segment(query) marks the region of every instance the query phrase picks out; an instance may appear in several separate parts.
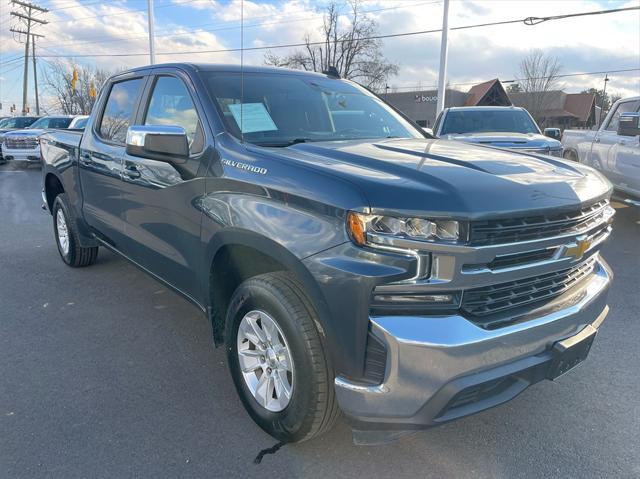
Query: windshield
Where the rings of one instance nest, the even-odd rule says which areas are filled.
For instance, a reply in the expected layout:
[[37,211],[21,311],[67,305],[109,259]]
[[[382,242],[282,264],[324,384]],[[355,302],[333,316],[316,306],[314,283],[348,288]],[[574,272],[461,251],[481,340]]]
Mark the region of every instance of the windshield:
[[37,118],[29,117],[14,117],[12,118],[6,119],[2,126],[4,128],[10,128],[21,129],[29,127],[33,122],[37,120]]
[[28,128],[33,129],[45,129],[49,128],[54,129],[56,128],[61,129],[69,128],[68,127],[71,122],[72,118],[64,117],[45,117],[40,119],[34,123]]
[[447,114],[440,135],[453,134],[460,134],[484,132],[498,132],[533,133],[540,133],[538,128],[530,116],[526,111],[509,109],[501,110],[487,110],[480,109],[476,110],[450,110]]
[[207,86],[223,117],[227,130],[239,139],[242,135],[245,141],[262,146],[288,146],[297,142],[397,137],[404,138],[420,138],[424,136],[413,126],[382,101],[362,88],[352,83],[335,79],[316,78],[272,73],[245,73],[242,89],[239,73],[218,72],[205,75]]

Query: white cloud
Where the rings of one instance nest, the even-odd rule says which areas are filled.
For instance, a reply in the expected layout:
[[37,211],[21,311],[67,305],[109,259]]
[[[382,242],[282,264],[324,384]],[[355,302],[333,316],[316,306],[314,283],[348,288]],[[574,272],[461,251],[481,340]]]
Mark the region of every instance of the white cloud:
[[[448,79],[451,84],[478,82],[493,78],[509,79],[517,76],[519,62],[531,48],[539,48],[558,57],[565,73],[640,67],[640,10],[624,13],[550,21],[536,26],[517,24],[451,31]],[[144,12],[130,12],[144,9],[145,2],[119,1],[84,6],[79,0],[52,0],[48,19],[51,23],[42,29],[47,38],[40,43],[42,54],[64,53],[101,54],[144,52],[148,51],[147,18]],[[170,2],[156,4],[156,52],[170,52],[231,49],[240,46],[240,1],[172,0],[172,7],[157,8]],[[302,42],[307,33],[317,39],[322,22],[322,7],[329,1],[295,0],[272,1],[244,0],[244,45],[256,47]],[[450,2],[450,23],[452,27],[535,16],[539,17],[639,5],[636,0],[626,2],[583,0],[559,1],[518,0],[467,0]],[[382,39],[385,56],[400,65],[400,74],[389,82],[396,86],[420,85],[427,87],[436,84],[439,64],[440,33]],[[380,34],[436,29],[442,26],[442,3],[426,0],[366,0],[362,10],[385,10],[369,13],[379,23]],[[0,28],[1,62],[0,98],[8,102],[7,91],[16,102],[21,91],[14,85],[21,76],[18,60],[24,47],[13,41],[6,28]],[[607,90],[627,96],[640,94],[640,72],[611,75]],[[76,58],[78,62],[93,63],[105,69],[120,69],[146,64],[148,56],[134,57],[114,57]],[[236,52],[182,55],[158,55],[158,61],[193,61],[232,63],[240,61]],[[563,78],[564,87],[569,91],[602,86],[602,75]],[[245,61],[250,64],[262,64],[265,50],[245,52]],[[8,8],[1,0],[0,25],[5,25],[9,19]],[[286,54],[286,49],[273,49],[275,54]],[[346,13],[345,0],[338,0]],[[53,8],[73,6],[62,10]],[[467,84],[456,88],[467,89]]]

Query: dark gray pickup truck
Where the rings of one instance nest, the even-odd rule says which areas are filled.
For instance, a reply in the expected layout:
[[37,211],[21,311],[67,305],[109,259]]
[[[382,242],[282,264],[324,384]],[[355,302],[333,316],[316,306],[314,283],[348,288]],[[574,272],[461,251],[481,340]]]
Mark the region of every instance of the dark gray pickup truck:
[[592,168],[555,158],[431,138],[401,114],[358,85],[329,75],[277,69],[206,65],[173,64],[140,68],[112,77],[101,92],[84,132],[51,132],[42,136],[44,206],[52,213],[55,238],[62,260],[71,267],[92,265],[101,246],[116,252],[197,305],[211,322],[214,342],[227,350],[231,375],[246,410],[263,429],[282,441],[305,441],[329,429],[341,410],[353,426],[356,443],[382,441],[412,430],[436,425],[504,403],[540,379],[555,379],[584,359],[608,310],[606,298],[612,274],[599,253],[601,243],[610,235],[613,210],[609,203],[611,184]]

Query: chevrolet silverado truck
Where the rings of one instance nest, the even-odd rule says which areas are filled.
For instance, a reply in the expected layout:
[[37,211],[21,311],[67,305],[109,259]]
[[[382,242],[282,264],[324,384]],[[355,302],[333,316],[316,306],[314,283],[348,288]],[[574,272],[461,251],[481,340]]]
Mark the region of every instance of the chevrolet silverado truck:
[[93,264],[101,247],[117,253],[192,302],[211,322],[214,344],[225,346],[231,375],[243,406],[258,425],[282,442],[305,441],[329,429],[341,411],[350,422],[356,443],[374,443],[475,413],[505,402],[540,380],[557,378],[584,360],[608,311],[607,292],[613,275],[598,250],[611,231],[610,182],[590,167],[560,159],[433,138],[368,90],[334,75],[268,68],[179,63],[137,68],[110,78],[101,92],[84,132],[60,131],[46,133],[40,138],[43,161],[43,207],[52,213],[54,238],[62,261],[73,268]]
[[598,130],[565,130],[562,137],[563,155],[566,159],[577,161],[595,168],[608,178],[613,184],[615,189],[636,198],[636,200],[628,199],[634,203],[640,205],[640,97],[634,97],[619,100],[614,104]]
[[559,131],[555,128],[546,128],[543,135],[537,124],[526,109],[519,107],[480,106],[482,107],[453,107],[444,109],[438,116],[434,124],[433,134],[444,139],[455,140],[477,144],[526,152],[560,157],[562,152]]

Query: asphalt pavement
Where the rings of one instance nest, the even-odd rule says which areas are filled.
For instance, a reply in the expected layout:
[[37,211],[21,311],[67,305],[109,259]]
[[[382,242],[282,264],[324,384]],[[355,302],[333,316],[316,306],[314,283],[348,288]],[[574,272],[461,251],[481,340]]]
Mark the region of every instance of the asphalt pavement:
[[585,363],[556,382],[540,382],[509,403],[480,414],[410,436],[388,445],[371,447],[353,446],[348,426],[342,418],[328,435],[299,445],[287,445],[255,465],[254,457],[277,442],[256,426],[241,407],[227,370],[224,351],[212,347],[210,325],[197,309],[119,257],[102,249],[95,266],[73,270],[60,261],[53,238],[51,217],[40,209],[41,170],[8,164],[0,167],[0,478],[187,478],[259,477],[342,478],[402,477],[439,478],[586,478],[640,478],[640,209],[618,204],[614,232],[603,253],[616,274],[610,297],[611,310]]

